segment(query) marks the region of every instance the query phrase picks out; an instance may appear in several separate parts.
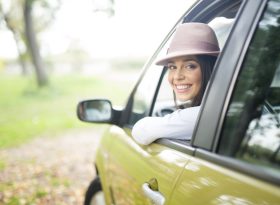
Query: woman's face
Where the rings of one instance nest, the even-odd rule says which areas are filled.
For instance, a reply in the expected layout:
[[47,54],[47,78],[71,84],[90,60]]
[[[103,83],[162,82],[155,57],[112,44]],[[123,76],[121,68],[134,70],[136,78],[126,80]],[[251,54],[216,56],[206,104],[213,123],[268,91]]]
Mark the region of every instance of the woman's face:
[[167,66],[169,70],[168,76],[168,80],[171,86],[175,93],[177,99],[183,102],[186,101],[191,100],[198,95],[199,92],[201,87],[201,81],[202,77],[200,64],[198,62],[196,57],[194,56],[186,56],[184,57],[180,57],[172,59],[168,62]]

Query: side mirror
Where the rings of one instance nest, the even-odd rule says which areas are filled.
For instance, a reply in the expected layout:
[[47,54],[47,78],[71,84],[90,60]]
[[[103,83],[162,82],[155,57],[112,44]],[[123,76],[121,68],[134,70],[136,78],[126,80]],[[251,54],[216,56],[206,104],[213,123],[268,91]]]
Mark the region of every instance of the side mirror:
[[95,99],[91,100],[87,100],[79,102],[77,106],[77,114],[78,118],[82,121],[89,122],[102,123],[111,122],[112,118],[113,111],[112,110],[112,105],[110,101],[105,99]]

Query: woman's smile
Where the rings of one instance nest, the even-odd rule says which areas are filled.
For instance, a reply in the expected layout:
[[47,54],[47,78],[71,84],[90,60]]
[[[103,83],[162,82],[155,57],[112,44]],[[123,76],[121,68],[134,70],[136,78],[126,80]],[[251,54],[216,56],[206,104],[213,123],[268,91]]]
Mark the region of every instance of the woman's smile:
[[175,89],[176,89],[178,93],[182,93],[189,92],[191,88],[192,85],[190,84],[178,84],[180,85],[175,85]]

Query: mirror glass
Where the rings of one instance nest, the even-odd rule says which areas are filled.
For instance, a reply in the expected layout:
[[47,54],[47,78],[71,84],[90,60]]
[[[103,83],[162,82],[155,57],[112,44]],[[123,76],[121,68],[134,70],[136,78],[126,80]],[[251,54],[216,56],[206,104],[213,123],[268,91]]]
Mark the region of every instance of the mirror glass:
[[111,113],[112,115],[111,108],[111,104],[109,101],[105,100],[89,100],[87,101],[83,101],[81,104],[82,111],[82,115],[80,115],[84,120],[89,121],[98,122],[109,121],[111,118]]

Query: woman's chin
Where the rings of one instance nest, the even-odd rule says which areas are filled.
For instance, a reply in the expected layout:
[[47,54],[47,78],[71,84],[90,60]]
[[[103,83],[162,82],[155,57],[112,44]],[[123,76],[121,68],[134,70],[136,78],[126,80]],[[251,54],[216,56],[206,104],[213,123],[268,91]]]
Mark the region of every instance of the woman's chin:
[[178,101],[183,102],[187,102],[192,100],[192,98],[190,96],[178,95],[176,97]]

